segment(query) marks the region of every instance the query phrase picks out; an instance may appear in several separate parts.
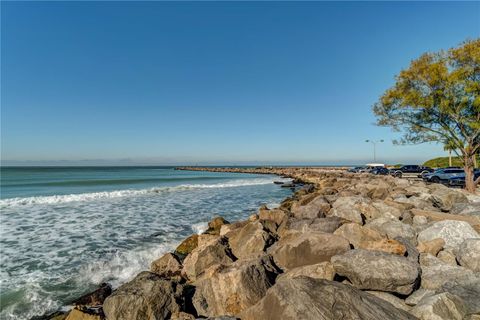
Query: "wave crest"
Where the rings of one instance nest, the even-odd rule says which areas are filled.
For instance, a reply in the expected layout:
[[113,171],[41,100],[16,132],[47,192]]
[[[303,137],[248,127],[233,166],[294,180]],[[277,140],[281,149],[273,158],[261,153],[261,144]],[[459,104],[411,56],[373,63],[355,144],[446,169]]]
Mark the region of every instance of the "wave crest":
[[43,196],[39,196],[20,198],[12,198],[0,200],[0,208],[5,208],[18,206],[44,204],[54,204],[83,201],[93,201],[101,199],[110,198],[126,197],[143,195],[156,193],[171,192],[186,190],[213,188],[227,188],[247,186],[262,185],[273,183],[273,179],[258,178],[252,179],[234,180],[226,183],[208,184],[189,184],[166,187],[158,187],[146,189],[134,190],[130,189],[124,190],[109,191],[88,193],[61,195]]

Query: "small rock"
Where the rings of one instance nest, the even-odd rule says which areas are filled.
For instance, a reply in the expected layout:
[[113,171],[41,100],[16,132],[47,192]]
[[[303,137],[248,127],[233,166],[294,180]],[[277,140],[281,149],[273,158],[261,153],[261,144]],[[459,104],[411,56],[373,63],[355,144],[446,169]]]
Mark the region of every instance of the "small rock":
[[220,229],[222,225],[229,224],[229,222],[222,217],[218,216],[220,217],[216,217],[209,222],[208,224],[208,228],[205,232],[206,234],[219,235],[220,233]]
[[64,319],[67,320],[102,320],[103,318],[100,314],[92,313],[90,313],[86,310],[80,310],[76,308],[73,308],[68,314],[68,316]]
[[97,307],[102,305],[104,301],[112,292],[112,288],[110,284],[106,283],[102,283],[99,288],[94,291],[87,294],[73,301],[72,304],[76,306],[87,307]]
[[191,252],[198,246],[198,235],[194,234],[184,240],[183,241],[176,249],[174,254],[182,260]]
[[449,251],[445,250],[442,250],[437,254],[437,258],[444,262],[445,263],[450,265],[457,266],[457,263],[455,255]]
[[413,224],[418,226],[419,225],[424,225],[428,223],[428,221],[427,217],[418,215],[413,217]]
[[439,251],[443,248],[445,244],[444,240],[440,238],[436,238],[428,241],[418,243],[417,248],[420,253],[428,253],[433,255],[436,256]]

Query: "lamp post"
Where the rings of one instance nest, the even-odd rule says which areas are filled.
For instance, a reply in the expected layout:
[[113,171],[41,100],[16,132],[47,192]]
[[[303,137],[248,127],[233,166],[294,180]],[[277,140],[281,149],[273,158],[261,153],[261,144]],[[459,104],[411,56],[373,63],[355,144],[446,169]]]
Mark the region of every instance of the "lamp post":
[[373,144],[373,148],[374,162],[376,162],[376,145],[377,143],[381,143],[385,141],[383,139],[381,140],[376,140],[378,141],[372,140],[365,140],[365,142],[369,143],[369,142]]

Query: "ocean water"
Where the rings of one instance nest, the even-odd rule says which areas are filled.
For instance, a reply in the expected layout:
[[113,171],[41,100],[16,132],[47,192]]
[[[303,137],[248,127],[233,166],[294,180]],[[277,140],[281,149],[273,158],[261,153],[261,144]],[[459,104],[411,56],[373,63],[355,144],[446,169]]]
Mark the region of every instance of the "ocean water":
[[148,269],[151,262],[166,252],[172,250],[188,235],[202,232],[211,218],[220,215],[231,221],[245,218],[252,213],[263,203],[273,207],[292,192],[272,183],[277,177],[266,175],[180,171],[164,167],[93,167],[61,168],[1,168],[0,227],[0,319],[26,319],[62,308],[68,308],[69,302],[104,282],[117,286],[129,280],[139,272]]

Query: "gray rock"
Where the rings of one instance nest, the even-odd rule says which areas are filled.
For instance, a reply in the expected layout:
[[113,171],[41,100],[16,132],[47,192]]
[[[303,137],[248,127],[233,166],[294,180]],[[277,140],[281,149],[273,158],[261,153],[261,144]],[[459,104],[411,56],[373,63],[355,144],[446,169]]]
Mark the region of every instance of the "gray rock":
[[417,241],[416,239],[417,235],[414,229],[409,225],[401,222],[397,220],[388,219],[384,218],[381,218],[370,221],[366,226],[367,227],[376,230],[391,239],[398,237],[403,237],[407,239],[416,245]]
[[466,313],[466,309],[464,304],[462,300],[455,296],[449,293],[443,293],[432,296],[426,297],[419,302],[410,312],[417,317],[422,320],[462,320]]
[[242,320],[280,320],[322,320],[345,319],[394,320],[415,319],[411,314],[396,308],[391,304],[370,294],[358,290],[351,286],[336,282],[306,277],[299,277],[291,279],[283,279],[278,281],[257,304],[243,312],[240,316]]
[[307,232],[316,231],[327,233],[332,233],[342,225],[347,220],[333,216],[328,217],[313,219],[300,219],[290,218],[286,224],[285,229],[279,234],[282,235],[287,230],[295,230],[303,232]]
[[340,197],[333,203],[332,208],[329,213],[329,215],[337,216],[345,219],[359,224],[363,224],[363,220],[362,213],[357,207],[358,204],[363,203],[368,203],[368,199],[364,198],[360,196],[347,196],[345,197]]
[[390,303],[395,307],[402,310],[406,311],[410,311],[411,307],[407,305],[403,299],[401,299],[394,295],[386,292],[378,291],[364,291],[375,296],[381,299]]
[[427,289],[424,289],[420,288],[412,293],[411,295],[406,298],[405,303],[410,306],[414,306],[418,304],[423,298],[435,295],[435,291]]
[[476,275],[468,277],[453,279],[443,284],[441,288],[437,290],[437,293],[448,292],[460,298],[464,301],[466,309],[468,314],[480,314],[480,275],[476,273]]
[[434,223],[434,224],[428,228],[422,231],[418,235],[418,241],[423,242],[435,239],[436,238],[442,238],[445,242],[445,249],[451,249],[455,254],[464,240],[471,238],[480,238],[480,235],[473,229],[469,223],[463,221],[445,220]]
[[425,289],[436,290],[440,289],[442,286],[448,282],[453,281],[458,283],[468,281],[475,279],[474,273],[470,270],[463,267],[458,266],[454,266],[447,264],[439,259],[435,257],[430,256],[427,261],[421,258],[422,268],[421,283],[421,287]]
[[306,265],[314,264],[326,261],[330,261],[331,257],[344,252],[350,250],[350,245],[348,241],[342,237],[331,234],[318,232],[310,232],[308,233],[295,233],[289,234],[283,237],[271,247],[267,250],[273,257],[278,266],[285,270]]
[[407,250],[406,257],[411,260],[417,263],[419,262],[419,255],[420,255],[417,249],[410,240],[407,239],[402,237],[395,237],[394,239],[398,241],[403,244],[406,248]]
[[156,319],[169,319],[172,313],[180,311],[180,307],[177,303],[177,299],[181,294],[181,286],[156,274],[146,271],[139,274],[131,281],[121,286],[112,293],[105,301],[103,305],[103,310],[106,316],[110,320]]
[[260,259],[239,260],[228,266],[220,266],[214,272],[203,277],[195,283],[196,290],[193,299],[193,303],[198,314],[202,316],[207,316],[212,317],[225,315],[230,316],[238,315],[242,311],[258,302],[265,294],[268,288],[272,286],[279,271],[271,261],[271,257],[266,256]]
[[450,211],[455,203],[467,203],[468,201],[467,197],[462,193],[456,190],[445,187],[446,188],[439,188],[432,192],[432,201],[434,206],[444,211]]
[[476,239],[467,239],[460,245],[457,256],[457,259],[460,265],[470,269],[476,272],[480,272],[480,238]]
[[437,258],[446,263],[453,266],[458,266],[455,255],[451,252],[447,250],[442,250],[437,254]]
[[401,256],[375,251],[371,251],[356,249],[339,255],[332,257],[331,261],[337,274],[347,277],[355,286],[361,289],[366,289],[379,291],[394,292],[406,295],[410,294],[418,284],[420,272],[420,266],[416,262]]

